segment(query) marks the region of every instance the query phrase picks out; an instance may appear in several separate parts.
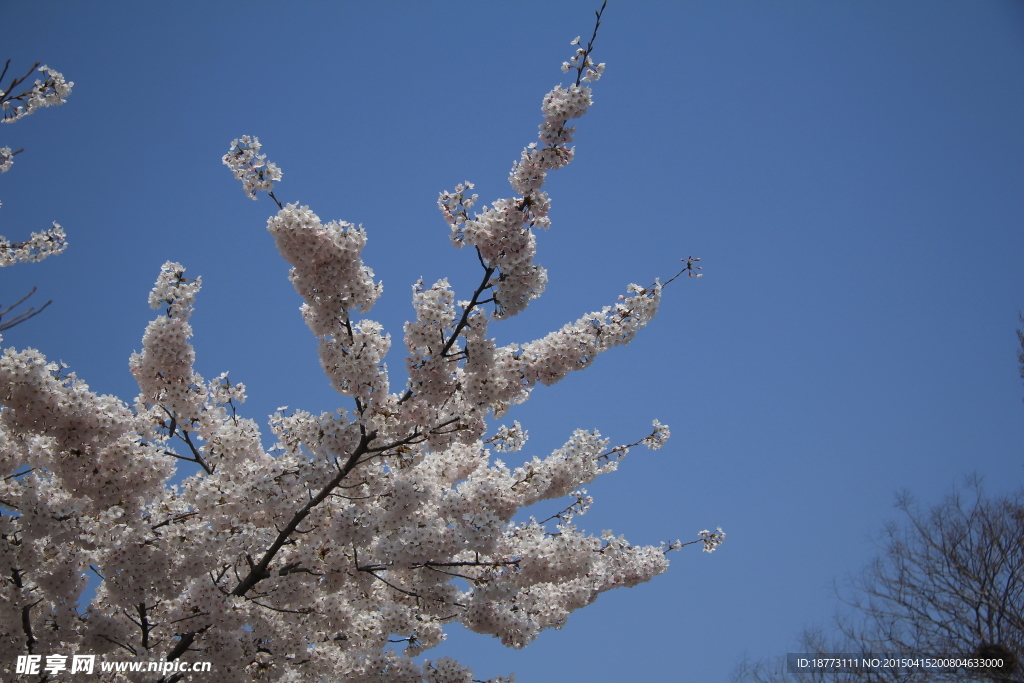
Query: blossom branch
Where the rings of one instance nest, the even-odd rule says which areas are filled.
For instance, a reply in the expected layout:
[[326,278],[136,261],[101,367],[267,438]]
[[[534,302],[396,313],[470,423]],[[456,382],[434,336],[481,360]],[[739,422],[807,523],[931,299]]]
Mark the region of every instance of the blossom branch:
[[[74,84],[65,81],[63,75],[48,67],[36,62],[26,74],[20,78],[15,78],[8,87],[6,91],[0,92],[0,107],[3,111],[3,123],[11,123],[34,112],[37,108],[59,105],[66,102],[65,98],[69,95]],[[48,74],[44,81],[37,80],[33,87],[17,95],[11,94],[14,89],[32,75],[35,70]],[[0,80],[6,73],[10,60],[8,60],[0,77]],[[12,106],[12,102],[18,102],[21,104]]]
[[0,150],[0,173],[5,173],[13,166],[14,156],[23,152],[24,148],[12,151],[10,147],[2,147]]
[[[460,318],[450,336],[444,344],[438,355],[441,357],[446,357],[460,335],[468,324],[472,312],[479,306],[494,299],[489,299],[481,301],[479,298],[482,293],[493,286],[490,282],[496,268],[484,264],[481,256],[481,264],[485,270],[480,284],[474,292],[468,304],[464,307]],[[480,254],[479,248],[476,254]]]
[[670,544],[663,544],[663,551],[667,553],[668,551],[681,549],[681,548],[699,543],[703,544],[703,551],[708,553],[712,552],[722,544],[726,535],[723,531],[721,527],[717,527],[715,532],[705,530],[698,532],[698,539],[685,543],[678,540]]
[[6,267],[17,263],[41,261],[53,255],[61,253],[67,247],[66,235],[59,224],[53,222],[53,228],[44,231],[31,233],[30,239],[25,241],[13,243],[0,236],[0,267]]
[[693,265],[697,262],[701,261],[701,259],[691,255],[684,259],[679,259],[685,262],[685,266],[675,275],[662,285],[664,287],[679,277],[684,273],[686,273],[688,278],[698,278],[703,277],[701,273],[695,272],[703,269],[701,267]]
[[158,529],[169,524],[181,522],[198,515],[198,511],[193,511],[171,517],[150,527],[154,532]]
[[[598,67],[590,60],[589,56],[593,50],[602,16],[607,4],[607,0],[604,1],[601,7],[596,13],[596,21],[591,39],[590,39],[586,48],[580,48],[569,67],[577,69],[577,76],[575,84],[578,87],[584,80],[597,80],[591,75],[596,73],[598,77],[603,70],[604,64],[599,65],[600,70],[594,70]],[[584,75],[584,69],[588,70],[587,78]],[[577,38],[574,44],[579,44],[579,38]]]
[[428,597],[423,596],[418,593],[397,586],[375,572],[382,571],[368,568],[356,568],[360,571],[364,571],[391,588],[401,593],[419,600],[428,600],[448,606],[465,607],[464,603],[450,602],[442,598],[426,596]]
[[100,637],[110,643],[125,650],[134,656],[136,656],[138,652],[134,648],[127,644],[122,643],[112,638],[105,634],[100,634]]
[[558,519],[561,523],[566,524],[570,522],[575,515],[582,515],[588,510],[593,501],[592,497],[586,495],[586,489],[581,489],[570,494],[576,498],[571,504],[559,512],[539,522],[541,526],[554,519]]
[[[0,95],[0,106],[4,106],[4,118],[6,119],[8,115],[7,107],[5,103],[16,99],[20,100],[29,95],[31,91],[27,90],[18,95],[10,95],[16,87],[30,77],[35,70],[40,66],[41,62],[35,62],[23,76],[19,78],[15,77],[5,91]],[[5,63],[3,70],[0,74],[0,83],[6,75],[11,61],[9,58]]]
[[195,640],[196,636],[202,634],[212,626],[210,624],[195,631],[179,634],[180,638],[175,647],[169,651],[165,658],[168,661],[173,661],[188,651]]
[[5,481],[19,477],[30,473],[36,469],[34,468],[30,468],[23,471],[14,473],[6,476],[3,480]]
[[268,568],[273,559],[303,520],[309,515],[312,510],[330,495],[333,491],[352,470],[359,461],[360,457],[366,453],[370,442],[376,437],[376,431],[361,436],[359,444],[348,459],[345,465],[339,473],[298,511],[293,516],[289,522],[279,533],[276,539],[263,555],[259,562],[253,565],[248,574],[229,594],[237,596],[243,596],[258,583],[269,576]]
[[[438,200],[456,246],[472,246],[483,275],[468,301],[457,301],[447,280],[412,286],[416,319],[405,326],[409,383],[391,393],[385,360],[391,343],[381,324],[364,318],[383,290],[361,258],[367,237],[362,227],[340,221],[325,223],[307,207],[282,203],[273,192],[281,170],[267,161],[256,138],[237,139],[223,159],[251,198],[265,190],[280,210],[267,223],[301,298],[303,318],[317,340],[320,362],[336,391],[355,402],[355,411],[274,413],[270,428],[279,441],[268,451],[256,424],[240,415],[245,391],[223,374],[209,383],[197,373],[189,320],[200,283],[175,263],[164,264],[149,301],[159,313],[146,328],[142,351],[130,360],[140,391],[133,408],[113,397],[96,395],[80,380],[34,350],[0,354],[1,444],[10,462],[2,484],[15,512],[4,516],[2,543],[16,551],[17,575],[48,577],[36,587],[19,586],[21,601],[9,605],[19,651],[53,643],[110,642],[120,648],[165,651],[168,662],[196,649],[225,657],[236,677],[346,680],[384,675],[405,680],[470,681],[473,673],[450,660],[421,664],[412,659],[440,642],[448,620],[520,648],[604,591],[648,581],[668,568],[665,547],[631,545],[623,538],[588,536],[568,523],[591,504],[582,486],[614,468],[631,446],[661,447],[669,430],[656,421],[648,437],[614,448],[596,431],[576,430],[563,447],[511,469],[491,457],[493,451],[519,451],[528,433],[517,422],[488,438],[487,415],[500,416],[535,390],[588,366],[602,351],[628,342],[655,316],[663,285],[631,286],[619,301],[532,342],[498,347],[488,332],[489,323],[516,315],[543,292],[548,275],[536,262],[536,230],[550,227],[546,174],[572,161],[574,125],[592,104],[590,86],[604,68],[591,60],[605,5],[601,5],[591,39],[569,64],[578,74],[543,97],[539,140],[526,147],[508,175],[514,194],[469,217],[476,198],[467,182]],[[91,606],[97,619],[81,619],[67,609],[82,591],[82,543],[93,571],[107,582]],[[540,501],[567,497],[568,506],[542,522],[512,523],[517,513]],[[26,112],[59,95],[57,74],[24,99]],[[203,471],[175,485],[175,459],[190,462]],[[725,537],[721,530],[699,532],[698,541],[710,552]],[[37,246],[0,244],[0,262],[14,250],[39,255]],[[691,257],[673,278],[699,276],[699,260]],[[312,644],[307,656],[294,656],[293,642]],[[409,643],[402,655],[388,649],[387,641]],[[0,167],[16,153],[1,149]]]

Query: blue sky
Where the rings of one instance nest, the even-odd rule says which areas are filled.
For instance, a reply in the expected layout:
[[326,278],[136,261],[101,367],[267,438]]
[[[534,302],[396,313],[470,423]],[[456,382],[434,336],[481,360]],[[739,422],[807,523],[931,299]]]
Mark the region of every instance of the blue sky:
[[[969,472],[982,474],[991,493],[1016,489],[1024,474],[1024,392],[1015,361],[1017,311],[1024,308],[1024,118],[1024,5],[1012,2],[611,2],[594,53],[609,67],[594,91],[595,106],[578,124],[576,160],[550,177],[553,228],[539,236],[539,262],[549,269],[548,291],[521,316],[491,328],[501,343],[528,341],[615,300],[628,283],[669,277],[688,253],[702,257],[705,278],[672,283],[657,319],[628,347],[612,351],[510,414],[531,432],[524,455],[547,454],[577,428],[596,428],[619,444],[645,436],[654,417],[672,426],[673,438],[660,452],[635,450],[616,473],[588,487],[597,503],[578,525],[596,533],[610,527],[637,543],[657,543],[722,525],[729,538],[713,556],[688,548],[674,555],[670,573],[638,588],[611,592],[523,651],[505,650],[496,640],[457,631],[431,656],[454,655],[484,677],[515,670],[521,681],[726,681],[738,658],[785,655],[803,626],[827,621],[835,604],[832,585],[869,562],[897,490],[907,488],[924,503],[936,502]],[[449,277],[463,298],[479,274],[472,254],[452,249],[435,203],[438,192],[470,179],[483,202],[510,195],[507,170],[538,129],[540,99],[558,81],[573,37],[590,33],[596,2],[153,2],[33,3],[0,1],[5,53],[18,73],[39,59],[76,83],[68,103],[0,129],[0,145],[26,149],[0,183],[0,234],[16,240],[58,221],[72,245],[61,256],[0,271],[0,304],[8,304],[36,284],[49,310],[4,335],[4,345],[33,346],[68,364],[97,391],[131,400],[137,392],[126,363],[151,315],[146,298],[164,260],[176,260],[204,281],[193,320],[199,371],[209,379],[225,370],[250,389],[243,413],[261,421],[279,405],[318,411],[345,405],[329,387],[265,224],[273,204],[248,200],[220,160],[234,137],[256,135],[285,174],[276,195],[308,205],[323,218],[362,223],[370,235],[364,257],[386,288],[372,314],[399,341],[414,281]],[[394,381],[404,367],[398,343],[390,361]]]

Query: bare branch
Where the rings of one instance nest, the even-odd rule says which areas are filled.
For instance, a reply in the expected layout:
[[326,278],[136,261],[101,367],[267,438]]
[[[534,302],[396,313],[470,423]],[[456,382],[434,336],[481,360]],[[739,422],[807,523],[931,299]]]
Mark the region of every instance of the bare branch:
[[[9,329],[39,314],[53,302],[50,299],[37,310],[31,307],[9,320],[0,322],[0,332]],[[31,296],[36,292],[37,288],[33,287],[28,294],[4,310],[0,312],[0,319],[27,300]],[[17,248],[20,245],[12,245]]]

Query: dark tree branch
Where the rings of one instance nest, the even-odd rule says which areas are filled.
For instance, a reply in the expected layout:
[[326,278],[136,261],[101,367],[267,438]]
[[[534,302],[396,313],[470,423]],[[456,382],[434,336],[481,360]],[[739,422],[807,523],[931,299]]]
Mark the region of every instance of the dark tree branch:
[[[0,332],[9,329],[39,314],[53,302],[50,299],[37,310],[31,307],[7,321],[0,322]],[[15,308],[24,302],[36,292],[37,288],[33,287],[28,294],[4,310],[0,312],[0,319],[9,313]],[[16,244],[11,246],[15,248],[21,246]]]

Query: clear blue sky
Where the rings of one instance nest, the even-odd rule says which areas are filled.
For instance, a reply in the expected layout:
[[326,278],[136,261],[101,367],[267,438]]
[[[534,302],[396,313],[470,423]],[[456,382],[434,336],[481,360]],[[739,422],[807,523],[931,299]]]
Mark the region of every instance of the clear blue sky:
[[[672,426],[673,438],[661,452],[633,451],[617,473],[589,486],[597,504],[578,524],[595,533],[609,527],[638,543],[655,543],[723,525],[729,537],[710,557],[692,547],[674,555],[669,573],[641,587],[609,593],[522,652],[506,650],[487,637],[455,632],[438,651],[473,665],[481,678],[516,670],[522,681],[725,681],[740,655],[775,656],[791,650],[800,627],[828,620],[834,605],[832,583],[868,563],[897,489],[907,488],[925,503],[936,502],[970,471],[981,473],[993,493],[1018,487],[1024,474],[1024,394],[1015,359],[1017,312],[1024,307],[1024,5],[1017,2],[610,2],[594,55],[608,65],[589,114],[578,125],[576,161],[550,177],[553,228],[539,236],[539,261],[550,270],[548,292],[520,317],[492,328],[501,343],[530,340],[614,300],[628,283],[670,276],[688,253],[703,257],[705,278],[671,285],[658,317],[629,348],[615,349],[510,415],[531,431],[525,455],[545,454],[576,428],[596,428],[620,444],[644,435],[654,417]],[[3,55],[19,73],[39,59],[76,82],[69,103],[0,128],[0,145],[27,149],[0,181],[0,234],[18,240],[56,220],[66,228],[71,246],[61,257],[0,271],[0,303],[7,304],[34,285],[53,304],[43,315],[5,334],[4,345],[33,346],[68,364],[97,391],[132,399],[137,391],[126,365],[151,315],[146,298],[164,260],[178,260],[205,283],[193,319],[199,371],[209,378],[227,370],[250,389],[244,413],[261,421],[279,405],[318,411],[341,406],[318,367],[314,342],[297,313],[299,302],[264,225],[273,203],[249,201],[220,160],[234,137],[256,134],[285,173],[277,196],[310,205],[323,218],[363,223],[370,235],[365,258],[385,284],[385,296],[371,313],[399,342],[414,280],[450,277],[463,298],[479,273],[475,257],[452,249],[435,203],[438,192],[469,178],[485,202],[508,195],[507,170],[538,129],[540,98],[557,82],[573,36],[590,33],[597,0],[554,2],[2,2]],[[389,359],[393,377],[402,374],[401,343]]]

